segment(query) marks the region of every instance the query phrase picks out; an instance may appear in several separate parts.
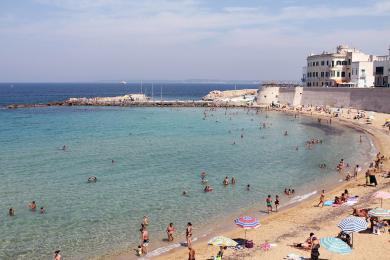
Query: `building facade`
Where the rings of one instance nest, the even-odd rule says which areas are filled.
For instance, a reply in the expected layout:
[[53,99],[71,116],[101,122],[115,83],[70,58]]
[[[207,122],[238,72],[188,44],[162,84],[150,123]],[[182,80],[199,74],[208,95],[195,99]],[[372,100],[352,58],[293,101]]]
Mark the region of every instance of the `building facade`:
[[389,55],[387,56],[378,56],[376,61],[374,61],[374,65],[373,69],[375,78],[375,87],[390,87],[390,45],[389,47]]
[[308,87],[373,87],[375,80],[373,70],[373,63],[376,57],[372,55],[365,54],[354,48],[349,48],[348,46],[340,45],[334,53],[323,52],[322,54],[312,54],[307,57],[307,65],[304,69],[305,74],[303,77],[304,85]]

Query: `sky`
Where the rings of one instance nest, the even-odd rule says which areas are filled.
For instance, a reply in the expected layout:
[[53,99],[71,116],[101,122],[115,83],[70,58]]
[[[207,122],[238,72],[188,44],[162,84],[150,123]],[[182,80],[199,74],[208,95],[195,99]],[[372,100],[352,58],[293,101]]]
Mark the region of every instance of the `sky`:
[[329,0],[325,1],[307,0],[156,0],[0,0],[0,82],[74,82],[112,80],[173,80],[196,79],[245,80],[299,80],[308,54],[334,50],[338,44],[346,44],[370,54],[387,55],[390,42],[390,0]]

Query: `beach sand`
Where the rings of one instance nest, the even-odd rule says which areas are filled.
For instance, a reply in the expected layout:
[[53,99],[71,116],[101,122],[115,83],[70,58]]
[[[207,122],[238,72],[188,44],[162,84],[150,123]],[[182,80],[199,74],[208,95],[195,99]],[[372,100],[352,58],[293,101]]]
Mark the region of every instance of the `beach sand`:
[[[304,251],[290,246],[296,242],[304,242],[310,232],[314,232],[317,238],[336,236],[341,230],[336,226],[342,219],[350,215],[352,211],[352,206],[330,207],[315,207],[319,200],[318,195],[293,207],[284,209],[277,213],[273,213],[261,220],[261,227],[256,230],[248,230],[247,239],[253,240],[255,244],[254,249],[246,249],[236,253],[230,249],[225,251],[224,259],[284,259],[288,254],[293,253],[310,259],[310,251]],[[390,233],[379,235],[364,233],[354,233],[354,247],[351,255],[338,255],[330,252],[320,247],[320,259],[390,259],[389,251],[390,247]],[[379,190],[385,190],[390,192],[390,178],[384,178],[377,173],[378,187],[365,186],[365,176],[363,172],[358,179],[342,183],[332,190],[326,192],[326,199],[333,199],[336,195],[339,196],[347,188],[350,194],[359,196],[359,202],[353,206],[360,208],[372,208],[380,206],[380,200],[372,198],[372,194]],[[390,131],[381,126],[390,117],[388,114],[372,113],[375,117],[372,124],[368,125],[365,120],[352,120],[354,113],[348,113],[344,110],[340,118],[332,118],[332,122],[339,122],[365,131],[373,140],[377,149],[388,158],[390,154]],[[193,247],[196,252],[196,259],[209,259],[218,252],[219,248],[207,245],[207,240],[213,236],[221,235],[235,239],[244,237],[244,231],[239,228],[235,228],[232,219],[230,231],[213,234],[193,243]],[[188,259],[188,248],[180,247],[152,259],[171,260]],[[327,118],[327,114],[311,111],[304,111],[299,113],[312,116],[315,121],[318,117]],[[268,251],[262,251],[258,246],[266,241],[276,245]],[[390,208],[390,200],[383,200],[383,208]],[[390,158],[385,163],[385,169],[390,169]],[[116,257],[116,259],[125,259],[125,255]],[[196,226],[194,233],[196,237]]]

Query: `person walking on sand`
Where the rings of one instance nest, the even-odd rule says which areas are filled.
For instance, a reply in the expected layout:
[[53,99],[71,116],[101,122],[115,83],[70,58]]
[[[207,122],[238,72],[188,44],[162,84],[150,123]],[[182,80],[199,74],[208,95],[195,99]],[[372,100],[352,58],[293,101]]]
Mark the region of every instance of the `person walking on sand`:
[[275,202],[275,207],[276,213],[278,211],[278,207],[280,203],[279,198],[278,194],[277,196],[276,194],[275,200],[274,204]]
[[267,200],[266,198],[267,213],[270,214],[268,213],[272,212],[272,200],[271,195],[268,195]]
[[321,207],[323,207],[325,196],[325,190],[322,190],[322,192],[320,196],[320,200],[317,206],[319,207],[321,204]]
[[187,223],[186,234],[186,239],[188,248],[191,248],[192,242],[192,232],[193,230],[191,222],[189,222]]
[[187,248],[189,249],[189,255],[188,260],[195,260],[195,250],[191,247]]
[[357,179],[358,175],[361,170],[361,167],[358,165],[356,165],[354,169],[354,173],[353,177],[356,179]]
[[173,223],[170,223],[169,226],[168,226],[166,231],[168,236],[168,241],[170,242],[174,240],[173,233],[174,235],[175,229],[173,226]]

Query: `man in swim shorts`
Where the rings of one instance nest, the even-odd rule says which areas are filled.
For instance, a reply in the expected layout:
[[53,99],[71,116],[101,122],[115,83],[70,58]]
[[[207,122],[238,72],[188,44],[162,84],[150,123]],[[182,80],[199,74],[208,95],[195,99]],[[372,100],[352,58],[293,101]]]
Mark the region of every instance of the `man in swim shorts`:
[[266,198],[267,213],[270,214],[268,213],[272,212],[272,200],[271,195],[268,195],[267,200]]

